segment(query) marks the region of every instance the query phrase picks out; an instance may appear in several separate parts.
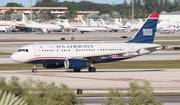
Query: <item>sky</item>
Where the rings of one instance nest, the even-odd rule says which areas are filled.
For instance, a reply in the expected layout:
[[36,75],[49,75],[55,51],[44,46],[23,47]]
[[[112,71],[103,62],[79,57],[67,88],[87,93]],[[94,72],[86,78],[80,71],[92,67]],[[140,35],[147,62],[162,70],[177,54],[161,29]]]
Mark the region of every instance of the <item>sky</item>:
[[[31,0],[0,0],[0,6],[4,6],[9,2],[13,2],[22,4],[24,6],[30,6],[31,4]],[[120,4],[124,2],[124,0],[88,0],[95,3],[102,3],[115,4]],[[32,5],[36,5],[35,4],[37,0],[32,0]],[[68,1],[73,1],[78,2],[82,0],[70,0]],[[131,1],[129,0],[125,0],[129,3]],[[58,0],[62,2],[64,0]]]

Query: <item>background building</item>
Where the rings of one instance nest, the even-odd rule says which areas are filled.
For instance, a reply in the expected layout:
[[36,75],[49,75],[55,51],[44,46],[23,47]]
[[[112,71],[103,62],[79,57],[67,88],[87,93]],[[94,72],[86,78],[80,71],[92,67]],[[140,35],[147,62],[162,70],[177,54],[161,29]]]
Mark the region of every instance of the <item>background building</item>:
[[0,7],[0,15],[4,13],[5,13],[5,11],[12,9],[14,10],[14,12],[20,11],[25,14],[30,14],[31,12],[31,8],[32,10],[32,11],[36,11],[36,13],[39,13],[41,9],[42,10],[48,10],[52,11],[50,12],[59,16],[65,15],[65,14],[68,10],[68,8],[66,7],[31,7],[33,8],[29,7]]
[[93,13],[100,14],[100,12],[98,11],[77,11],[77,19],[83,18],[87,16],[88,14]]

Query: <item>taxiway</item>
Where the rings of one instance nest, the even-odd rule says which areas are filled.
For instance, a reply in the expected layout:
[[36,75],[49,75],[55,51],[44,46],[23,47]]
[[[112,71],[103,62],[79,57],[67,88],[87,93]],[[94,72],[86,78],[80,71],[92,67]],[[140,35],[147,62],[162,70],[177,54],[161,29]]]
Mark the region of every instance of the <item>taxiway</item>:
[[50,83],[48,82],[53,82],[57,84],[58,85],[62,83],[65,84],[71,88],[76,90],[77,88],[83,89],[83,93],[103,93],[108,91],[108,89],[112,88],[116,88],[120,90],[125,91],[128,89],[130,80],[131,81],[140,80],[146,80],[150,81],[151,85],[153,88],[155,92],[180,92],[180,78],[179,80],[180,74],[180,69],[148,69],[150,70],[144,69],[107,69],[105,70],[101,69],[94,73],[90,73],[86,70],[82,70],[82,72],[78,73],[76,73],[71,70],[40,70],[36,73],[32,73],[31,70],[26,70],[6,71],[0,71],[0,77],[5,77],[9,79],[13,76],[19,77],[21,81],[25,80],[29,78],[32,78],[36,80],[40,80]]

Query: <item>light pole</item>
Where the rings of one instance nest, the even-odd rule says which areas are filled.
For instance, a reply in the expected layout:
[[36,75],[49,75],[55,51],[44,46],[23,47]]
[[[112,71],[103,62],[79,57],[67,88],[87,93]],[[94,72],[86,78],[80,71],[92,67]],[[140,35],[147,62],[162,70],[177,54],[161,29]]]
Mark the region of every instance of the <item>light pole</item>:
[[121,16],[123,16],[121,12],[122,11],[124,10],[122,9],[120,9],[119,12],[121,18],[123,18]]
[[31,14],[31,22],[32,20],[32,0],[30,0],[31,4],[31,11],[30,16]]
[[134,20],[134,0],[132,0],[132,20]]

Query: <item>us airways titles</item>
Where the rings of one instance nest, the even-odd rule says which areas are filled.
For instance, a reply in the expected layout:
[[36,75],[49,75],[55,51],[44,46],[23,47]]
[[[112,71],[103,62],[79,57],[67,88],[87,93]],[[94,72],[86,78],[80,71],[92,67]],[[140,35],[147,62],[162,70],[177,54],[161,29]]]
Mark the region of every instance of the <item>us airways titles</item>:
[[84,44],[82,45],[78,45],[74,44],[76,45],[56,45],[57,48],[94,48],[94,46],[92,45],[88,45]]

